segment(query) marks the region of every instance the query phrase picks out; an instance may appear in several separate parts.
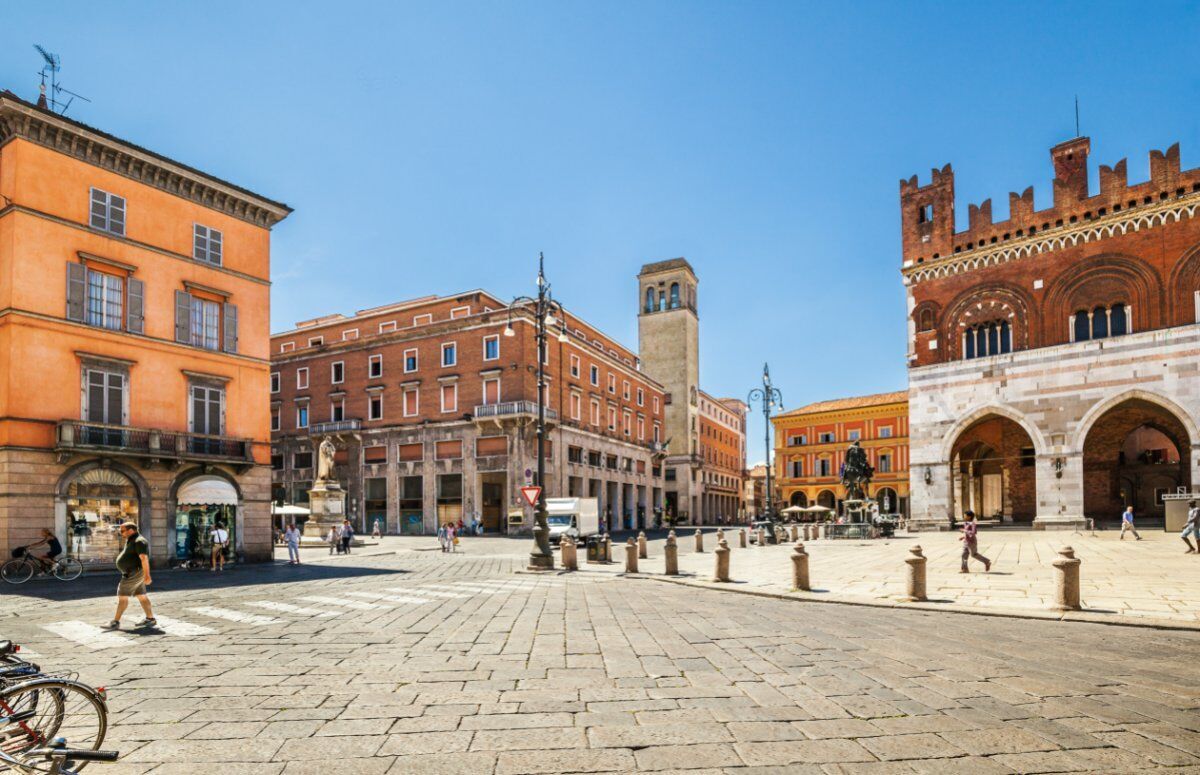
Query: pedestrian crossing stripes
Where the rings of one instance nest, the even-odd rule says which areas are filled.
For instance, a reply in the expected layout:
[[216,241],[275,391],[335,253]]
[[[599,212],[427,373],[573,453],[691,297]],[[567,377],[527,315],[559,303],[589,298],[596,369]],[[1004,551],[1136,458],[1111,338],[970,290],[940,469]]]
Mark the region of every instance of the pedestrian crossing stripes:
[[156,617],[157,625],[153,630],[157,630],[168,635],[179,637],[194,637],[215,634],[215,630],[208,627],[159,615]]
[[250,614],[234,610],[216,607],[192,607],[187,610],[211,617],[240,623],[258,625],[258,626],[282,623],[284,620],[272,617]]
[[125,648],[137,643],[135,638],[110,630],[78,620],[73,620],[47,624],[43,628],[66,639],[91,649],[98,650],[113,648]]
[[419,594],[442,598],[468,598],[472,595],[462,593],[450,592],[420,588],[419,590]]
[[[368,592],[347,592],[348,595],[368,600],[401,603],[406,603],[421,604],[431,602],[430,598],[401,594],[387,594]],[[396,591],[408,592],[412,590],[402,589]]]
[[263,600],[246,603],[246,605],[267,610],[304,616],[313,616],[326,618],[341,615],[342,611],[331,611],[315,608],[299,606],[271,600]]
[[315,595],[313,596],[302,596],[297,599],[301,600],[339,606],[356,610],[372,610],[389,608],[390,606],[374,603],[370,603],[328,596],[323,596]]

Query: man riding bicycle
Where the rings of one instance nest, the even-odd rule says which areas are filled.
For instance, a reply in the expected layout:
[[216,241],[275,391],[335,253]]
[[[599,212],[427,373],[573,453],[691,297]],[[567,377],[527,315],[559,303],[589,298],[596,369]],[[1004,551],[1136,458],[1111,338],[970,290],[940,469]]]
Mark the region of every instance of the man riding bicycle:
[[[38,563],[42,572],[49,571],[54,565],[56,560],[63,552],[63,547],[53,532],[47,529],[41,529],[42,539],[25,547],[26,555]],[[32,552],[34,549],[43,546],[47,547],[43,553]]]

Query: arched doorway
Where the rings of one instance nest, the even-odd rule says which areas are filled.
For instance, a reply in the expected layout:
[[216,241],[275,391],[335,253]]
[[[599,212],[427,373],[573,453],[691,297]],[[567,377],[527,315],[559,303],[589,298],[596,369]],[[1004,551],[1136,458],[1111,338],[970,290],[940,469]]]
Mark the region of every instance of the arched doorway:
[[895,490],[889,487],[882,487],[875,493],[875,500],[878,505],[880,514],[893,514],[898,513],[900,509],[898,496]]
[[68,539],[66,548],[69,554],[86,564],[112,564],[123,544],[117,527],[124,522],[133,522],[145,533],[141,523],[142,507],[138,482],[130,475],[114,467],[92,464],[67,473],[60,484],[60,504],[65,502],[65,525],[56,526],[56,532],[61,535],[65,532]]
[[806,494],[801,491],[796,491],[791,494],[790,499],[790,506],[805,508],[808,504],[808,500]]
[[1191,485],[1187,462],[1190,458],[1190,440],[1184,424],[1169,410],[1148,400],[1133,398],[1115,405],[1096,418],[1088,430],[1083,445],[1084,515],[1101,523],[1116,524],[1125,506],[1132,505],[1138,521],[1161,521],[1164,515],[1163,495]]
[[818,494],[817,501],[817,505],[830,509],[832,511],[836,511],[837,505],[837,500],[835,494],[829,490],[823,490]]
[[234,561],[241,546],[241,532],[238,518],[239,492],[232,482],[217,474],[193,474],[182,475],[174,484],[175,519],[174,524],[173,559],[178,562],[195,561],[206,563],[210,561],[212,549],[212,532],[218,525],[229,533],[229,544],[224,553],[226,561]]
[[1028,433],[1015,420],[996,414],[983,417],[965,429],[953,443],[950,459],[954,502],[953,513],[960,520],[968,509],[980,519],[1031,525],[1036,515],[1036,456],[1034,444]]

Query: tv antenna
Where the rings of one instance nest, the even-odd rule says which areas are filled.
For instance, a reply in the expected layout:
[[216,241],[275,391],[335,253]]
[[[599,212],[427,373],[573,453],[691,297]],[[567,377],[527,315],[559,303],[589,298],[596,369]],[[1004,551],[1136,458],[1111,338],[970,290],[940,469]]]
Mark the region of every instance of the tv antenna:
[[[59,55],[50,53],[40,45],[35,43],[34,47],[46,62],[40,72],[41,81],[39,105],[61,115],[65,113],[76,98],[90,103],[91,100],[79,94],[65,88],[58,82],[58,74],[61,69],[61,59]],[[66,102],[62,102],[62,95],[66,95]]]

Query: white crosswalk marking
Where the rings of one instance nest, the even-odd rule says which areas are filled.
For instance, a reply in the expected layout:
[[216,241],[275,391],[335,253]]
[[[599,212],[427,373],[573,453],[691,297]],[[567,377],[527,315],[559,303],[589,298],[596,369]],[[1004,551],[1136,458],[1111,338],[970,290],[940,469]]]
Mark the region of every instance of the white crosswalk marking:
[[297,599],[313,602],[321,603],[329,605],[337,605],[356,610],[366,610],[385,609],[391,606],[374,603],[368,603],[360,601],[350,600],[328,596],[303,596]]
[[216,631],[208,627],[159,615],[156,617],[157,623],[156,629],[168,635],[179,637],[193,637],[214,634]]
[[246,605],[284,613],[322,617],[334,617],[344,612],[297,606],[286,603],[268,600],[245,603]]
[[[410,603],[419,604],[431,602],[429,598],[415,596],[402,594],[386,594],[367,592],[347,592],[348,595],[369,600],[402,603]],[[408,590],[395,590],[407,592]]]
[[71,641],[95,650],[114,648],[126,648],[137,642],[134,638],[81,621],[74,620],[60,622],[44,625],[43,628]]
[[211,617],[241,623],[257,625],[266,625],[282,623],[282,620],[276,618],[246,613],[234,610],[216,607],[206,607],[187,608],[187,610]]
[[424,588],[417,588],[419,589],[413,590],[419,594],[442,598],[468,598],[472,595],[463,593],[449,592]]

